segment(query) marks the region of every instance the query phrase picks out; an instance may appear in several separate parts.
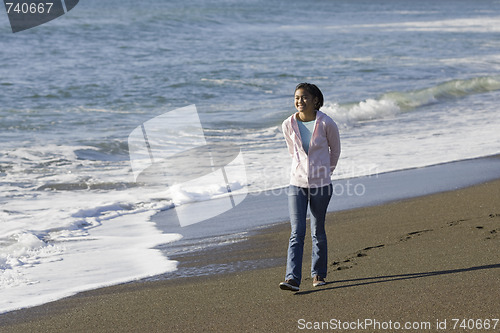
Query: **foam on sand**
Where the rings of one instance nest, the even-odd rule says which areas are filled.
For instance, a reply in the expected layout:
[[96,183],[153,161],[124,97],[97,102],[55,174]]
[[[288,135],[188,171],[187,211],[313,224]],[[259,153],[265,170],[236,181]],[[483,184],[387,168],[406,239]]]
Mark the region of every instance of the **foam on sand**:
[[[104,198],[110,197],[94,192],[94,201],[82,203],[82,199],[89,200],[88,192],[65,194],[46,192],[29,201],[32,205],[28,212],[20,213],[28,201],[12,201],[3,205],[2,219],[8,220],[2,224],[0,259],[0,287],[2,295],[0,302],[0,313],[42,304],[75,294],[79,292],[147,277],[171,271],[176,269],[176,262],[166,258],[155,246],[178,240],[181,236],[177,234],[162,234],[149,219],[156,211],[151,205],[135,206],[126,203],[126,194],[116,195],[119,199],[115,202],[105,202]],[[31,224],[21,223],[25,218],[37,222]],[[20,230],[18,225],[24,225],[26,229]]]

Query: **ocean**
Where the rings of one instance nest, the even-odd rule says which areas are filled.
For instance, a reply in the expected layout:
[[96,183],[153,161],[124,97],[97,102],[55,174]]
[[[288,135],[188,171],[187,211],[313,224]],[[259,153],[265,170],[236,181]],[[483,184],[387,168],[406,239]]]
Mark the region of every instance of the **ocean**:
[[[326,96],[323,111],[335,120],[341,133],[342,155],[333,180],[350,179],[496,154],[500,152],[500,118],[497,113],[500,96],[500,1],[431,0],[408,0],[218,1],[197,0],[184,3],[165,1],[83,0],[68,13],[48,23],[13,34],[6,14],[0,16],[0,225],[0,313],[48,302],[86,290],[176,272],[178,263],[167,258],[161,248],[181,240],[183,228],[159,228],[153,217],[204,202],[204,208],[180,219],[180,225],[196,223],[192,218],[205,217],[215,201],[230,197],[232,208],[247,196],[286,187],[291,163],[281,131],[281,122],[293,112],[293,88],[300,82],[316,83]],[[185,187],[160,181],[138,182],[136,158],[131,139],[151,134],[146,147],[155,154],[155,138],[168,132],[167,147],[215,145],[235,150],[221,160],[238,163],[223,170],[224,184],[216,186],[204,178]],[[171,120],[178,110],[189,110],[189,129]],[[190,163],[172,166],[180,170],[186,180],[196,178]],[[222,229],[214,246],[233,241]],[[164,121],[154,134],[149,128],[160,120]],[[244,226],[233,234],[245,233]]]

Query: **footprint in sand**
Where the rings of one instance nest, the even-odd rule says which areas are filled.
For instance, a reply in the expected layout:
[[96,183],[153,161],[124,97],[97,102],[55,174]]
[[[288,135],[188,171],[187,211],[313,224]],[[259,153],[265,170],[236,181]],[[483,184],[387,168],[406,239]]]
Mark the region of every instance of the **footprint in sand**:
[[400,241],[406,241],[413,238],[417,236],[419,236],[427,232],[430,232],[434,230],[432,229],[427,229],[419,231],[411,232],[407,234],[400,239]]
[[490,234],[490,236],[486,237],[486,240],[493,239],[497,238],[497,237],[500,233],[500,229],[494,229],[489,232]]
[[452,221],[448,223],[448,226],[451,226],[449,227],[453,226],[458,225],[462,222],[464,222],[468,220],[466,219],[459,219],[461,220]]
[[[342,263],[338,261],[331,262],[331,266],[336,267],[335,269],[338,270],[343,270],[351,268],[356,264],[353,259],[367,256],[369,255],[365,252],[370,250],[380,248],[385,246],[385,244],[381,244],[379,245],[367,247],[357,252],[356,253],[355,255],[344,260],[343,261]],[[342,264],[346,264],[348,263],[352,263],[352,265],[340,265]]]

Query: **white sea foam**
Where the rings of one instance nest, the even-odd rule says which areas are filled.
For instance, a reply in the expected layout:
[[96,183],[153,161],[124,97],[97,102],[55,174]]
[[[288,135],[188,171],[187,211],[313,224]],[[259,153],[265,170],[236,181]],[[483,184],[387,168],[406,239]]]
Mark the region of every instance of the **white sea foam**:
[[473,18],[468,18],[420,21],[408,21],[389,23],[350,24],[339,25],[323,24],[317,23],[297,25],[283,25],[279,28],[286,30],[299,31],[310,30],[329,29],[339,31],[349,31],[352,29],[379,29],[390,32],[395,31],[411,31],[434,32],[456,32],[491,33],[500,32],[500,26],[498,23],[500,17],[491,16],[487,17],[478,16]]
[[[228,196],[226,184],[218,186],[198,182],[189,186],[143,186],[135,184],[129,161],[97,161],[80,159],[78,151],[94,151],[94,147],[82,146],[46,145],[6,149],[1,157],[5,175],[0,182],[6,196],[0,203],[0,288],[3,296],[0,302],[0,313],[28,306],[40,304],[86,290],[164,273],[175,270],[176,263],[167,259],[154,247],[177,240],[182,236],[175,234],[162,234],[150,220],[151,216],[163,210],[194,201],[204,201]],[[233,196],[246,191],[247,180],[227,169]]]
[[2,292],[2,298],[0,302],[0,313],[28,306],[40,304],[86,290],[164,273],[175,269],[176,263],[167,259],[153,247],[179,239],[180,235],[174,234],[162,234],[149,219],[160,208],[157,203],[146,202],[141,203],[133,199],[133,195],[145,195],[141,198],[146,200],[148,192],[138,191],[132,195],[128,193],[105,193],[82,191],[65,193],[57,192],[44,192],[30,199],[20,199],[13,198],[0,206],[3,212],[2,217],[0,242],[2,246],[0,252],[0,288]]
[[[165,197],[164,189],[133,187],[121,191],[114,189],[89,190],[82,186],[67,189],[69,184],[94,184],[104,181],[127,181],[130,169],[128,162],[104,163],[98,167],[96,162],[79,160],[74,152],[85,147],[48,145],[37,147],[20,147],[4,151],[2,161],[6,172],[1,184],[6,199],[0,202],[0,288],[2,295],[0,302],[0,313],[16,309],[40,304],[86,290],[164,273],[176,269],[176,263],[164,257],[154,246],[171,242],[180,238],[179,234],[162,234],[149,219],[154,213],[172,206],[172,201]],[[48,183],[55,186],[39,190],[40,185]],[[67,184],[60,187],[56,184]]]
[[326,104],[323,110],[343,126],[353,126],[357,123],[369,120],[391,117],[401,112],[400,108],[394,100],[388,99],[382,99],[378,100],[374,99],[368,99],[359,103],[342,106],[335,104]]
[[475,18],[451,19],[448,20],[415,22],[408,22],[388,24],[379,24],[378,27],[389,28],[389,29],[394,28],[410,31],[442,32],[462,32],[485,33],[491,33],[500,32],[500,26],[498,23],[500,17],[479,17]]

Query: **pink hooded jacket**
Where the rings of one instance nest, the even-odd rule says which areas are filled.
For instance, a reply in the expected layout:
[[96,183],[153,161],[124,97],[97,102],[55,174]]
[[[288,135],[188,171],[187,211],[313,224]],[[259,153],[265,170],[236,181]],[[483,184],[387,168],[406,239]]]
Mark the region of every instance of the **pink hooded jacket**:
[[341,152],[339,132],[336,124],[331,118],[321,111],[317,111],[316,116],[316,120],[309,147],[308,155],[303,148],[299,129],[296,117],[296,113],[287,118],[282,124],[282,129],[290,155],[292,156],[292,163],[290,184],[295,186],[307,188],[322,187],[331,184],[331,176],[337,164]]

